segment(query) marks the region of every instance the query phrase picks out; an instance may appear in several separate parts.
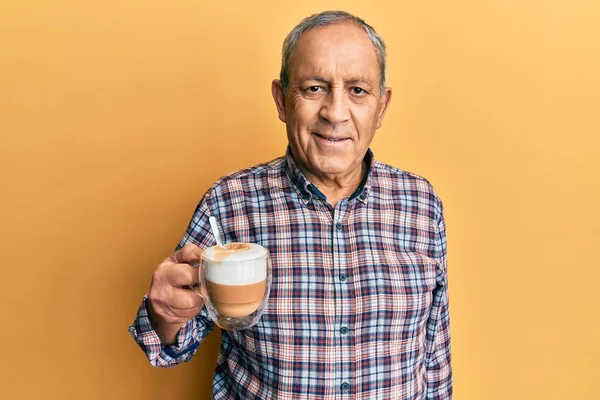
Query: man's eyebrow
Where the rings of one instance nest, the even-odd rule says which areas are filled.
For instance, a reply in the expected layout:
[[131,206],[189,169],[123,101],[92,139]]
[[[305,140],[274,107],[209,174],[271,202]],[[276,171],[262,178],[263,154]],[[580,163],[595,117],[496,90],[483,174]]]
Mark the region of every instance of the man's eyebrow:
[[344,83],[352,85],[357,84],[362,84],[371,87],[373,86],[373,82],[371,80],[363,78],[355,78],[348,80]]
[[329,83],[329,81],[322,77],[318,75],[313,75],[309,76],[304,76],[300,78],[301,83],[302,82],[309,81],[315,81],[325,83]]
[[[362,78],[355,78],[353,77],[345,81],[345,85],[353,85],[360,84],[365,85],[369,87],[374,87],[373,83],[370,79]],[[317,75],[306,75],[299,79],[300,82],[313,81],[329,84],[331,82],[321,76]]]

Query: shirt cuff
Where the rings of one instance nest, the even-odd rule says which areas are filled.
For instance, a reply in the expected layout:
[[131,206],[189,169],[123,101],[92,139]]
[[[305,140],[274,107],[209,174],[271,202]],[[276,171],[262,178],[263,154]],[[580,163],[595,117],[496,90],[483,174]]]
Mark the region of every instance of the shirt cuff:
[[200,343],[196,338],[197,328],[197,322],[194,317],[184,325],[179,331],[176,337],[176,343],[168,346],[163,345],[158,335],[151,325],[148,306],[148,296],[146,295],[143,300],[133,324],[129,328],[129,332],[133,338],[146,354],[151,364],[156,367],[172,367],[183,362],[189,361],[195,353]]

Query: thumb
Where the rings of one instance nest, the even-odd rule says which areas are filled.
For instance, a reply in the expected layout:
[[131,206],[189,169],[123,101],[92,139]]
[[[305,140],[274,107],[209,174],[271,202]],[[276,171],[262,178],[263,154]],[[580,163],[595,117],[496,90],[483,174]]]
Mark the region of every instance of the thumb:
[[185,263],[192,264],[198,262],[203,251],[197,246],[193,244],[186,244],[185,246],[172,254],[171,258],[174,262],[179,263]]

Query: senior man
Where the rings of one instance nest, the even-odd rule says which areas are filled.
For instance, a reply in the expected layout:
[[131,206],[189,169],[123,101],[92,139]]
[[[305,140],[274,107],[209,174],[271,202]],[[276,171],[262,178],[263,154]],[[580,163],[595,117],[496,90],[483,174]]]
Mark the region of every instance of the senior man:
[[130,332],[154,366],[170,367],[191,359],[199,345],[214,327],[200,298],[188,286],[199,282],[194,266],[202,249],[216,244],[209,225],[209,216],[216,216],[226,242],[257,242],[270,250],[273,266],[271,295],[264,314],[256,325],[243,331],[224,331],[213,383],[213,399],[451,399],[452,390],[446,260],[446,240],[442,204],[431,185],[421,177],[375,161],[369,146],[390,102],[391,90],[385,86],[385,45],[375,31],[361,19],[345,12],[324,12],[304,19],[284,40],[280,79],[272,82],[272,92],[280,119],[286,124],[289,146],[284,157],[228,175],[213,185],[199,203],[188,228],[175,253],[158,266]]

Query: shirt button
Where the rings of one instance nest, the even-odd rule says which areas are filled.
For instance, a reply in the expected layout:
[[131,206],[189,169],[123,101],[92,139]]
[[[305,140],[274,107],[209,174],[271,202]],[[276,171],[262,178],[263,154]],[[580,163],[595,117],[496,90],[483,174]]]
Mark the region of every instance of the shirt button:
[[362,200],[365,200],[367,196],[367,195],[366,193],[362,193],[360,196],[361,201]]
[[349,390],[350,386],[348,382],[343,382],[340,386],[340,387],[342,391],[343,392],[347,392]]
[[348,276],[345,274],[340,274],[339,279],[341,282],[345,282],[347,280]]
[[340,222],[339,222],[335,224],[336,229],[339,231],[341,231],[343,228],[343,224]]
[[349,328],[345,326],[340,328],[340,332],[343,336],[344,335],[348,334],[349,330]]

